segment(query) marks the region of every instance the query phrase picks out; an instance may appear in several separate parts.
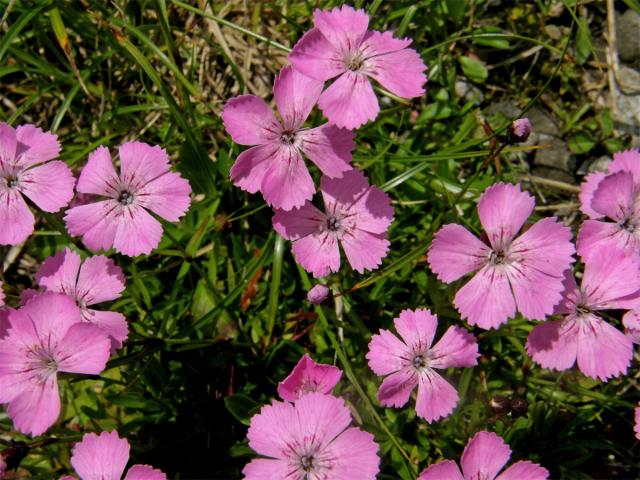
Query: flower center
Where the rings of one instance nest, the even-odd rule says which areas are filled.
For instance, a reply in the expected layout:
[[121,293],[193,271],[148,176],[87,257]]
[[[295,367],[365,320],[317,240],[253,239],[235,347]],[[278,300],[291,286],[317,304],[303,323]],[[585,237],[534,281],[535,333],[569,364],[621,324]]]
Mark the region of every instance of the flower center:
[[127,191],[123,191],[119,193],[118,202],[125,206],[131,205],[132,204],[134,199],[134,195],[131,192]]
[[412,362],[413,366],[416,370],[420,370],[426,367],[427,365],[427,360],[423,354],[419,354],[414,357]]
[[507,259],[507,253],[503,251],[491,251],[490,255],[489,256],[489,262],[494,265],[498,265],[506,263]]
[[335,217],[330,217],[327,219],[327,223],[326,225],[328,230],[332,232],[336,232],[340,229],[341,225],[341,223],[339,219]]
[[349,55],[345,60],[345,64],[347,69],[351,71],[356,72],[360,70],[363,66],[365,60],[360,52],[356,52]]
[[295,143],[296,139],[296,133],[290,130],[286,130],[281,133],[281,140],[284,144],[291,145]]
[[18,187],[18,182],[19,184],[18,178],[13,176],[10,176],[6,178],[6,182],[9,189],[14,189]]
[[302,468],[305,472],[311,472],[313,469],[314,465],[313,463],[314,459],[312,455],[305,455],[300,458],[300,464]]
[[621,228],[629,233],[633,233],[636,231],[637,225],[633,222],[631,218],[627,218],[620,222],[619,224]]

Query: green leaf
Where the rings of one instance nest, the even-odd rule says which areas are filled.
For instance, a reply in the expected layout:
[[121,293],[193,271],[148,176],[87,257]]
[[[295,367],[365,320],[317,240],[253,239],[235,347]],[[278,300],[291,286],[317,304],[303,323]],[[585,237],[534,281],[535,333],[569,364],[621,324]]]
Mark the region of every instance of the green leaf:
[[249,426],[252,415],[262,406],[258,402],[246,395],[242,394],[234,394],[229,396],[225,397],[224,402],[227,409],[235,418],[243,424]]
[[478,60],[473,59],[469,57],[463,56],[458,59],[463,72],[469,79],[475,82],[479,83],[483,83],[487,80],[488,76],[488,71],[484,63]]
[[585,131],[581,131],[569,138],[568,143],[569,148],[573,154],[581,154],[589,152],[594,146],[595,142],[592,136],[589,132]]
[[[474,44],[492,47],[498,49],[506,49],[510,48],[510,44],[501,28],[488,26],[477,29],[473,33],[474,35],[478,34],[482,34],[482,37],[474,37],[473,42]],[[496,34],[496,36],[492,37],[486,34]]]
[[449,14],[454,20],[458,21],[462,19],[467,11],[466,2],[465,0],[446,0],[445,4],[447,10]]

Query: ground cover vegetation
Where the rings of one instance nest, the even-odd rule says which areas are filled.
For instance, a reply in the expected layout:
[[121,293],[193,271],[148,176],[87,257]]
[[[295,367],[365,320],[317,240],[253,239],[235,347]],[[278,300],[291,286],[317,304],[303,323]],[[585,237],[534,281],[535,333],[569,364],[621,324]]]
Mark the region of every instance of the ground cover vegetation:
[[640,54],[633,46],[640,12],[639,2],[460,0],[319,2],[168,0],[120,1],[0,0],[0,403],[0,478],[255,479],[476,479],[631,479],[640,477],[640,393],[636,342],[640,343],[640,246],[638,239]]

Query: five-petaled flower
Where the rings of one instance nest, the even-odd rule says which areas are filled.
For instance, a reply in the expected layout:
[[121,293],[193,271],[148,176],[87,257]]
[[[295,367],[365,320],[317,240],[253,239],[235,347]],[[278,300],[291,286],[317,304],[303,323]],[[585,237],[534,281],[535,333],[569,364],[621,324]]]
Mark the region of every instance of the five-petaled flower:
[[233,98],[227,102],[222,113],[222,118],[226,129],[236,143],[253,146],[240,154],[231,169],[231,179],[235,185],[251,193],[261,192],[266,202],[273,207],[288,210],[299,207],[312,197],[315,191],[314,183],[302,157],[303,152],[327,177],[341,177],[344,172],[351,169],[351,153],[355,146],[353,132],[326,124],[309,129],[303,127],[322,90],[322,83],[299,73],[290,67],[284,67],[275,81],[273,89],[277,107],[282,119],[281,123],[265,101],[253,95],[245,95]]
[[581,372],[590,377],[606,381],[610,378],[626,373],[633,356],[633,347],[632,340],[602,318],[597,312],[614,309],[632,309],[640,306],[640,262],[635,256],[629,257],[621,250],[613,248],[599,255],[595,255],[586,260],[580,289],[570,271],[566,274],[563,300],[556,308],[555,313],[564,315],[564,319],[543,322],[535,327],[529,335],[526,347],[535,362],[546,368],[564,370],[571,368],[576,361]]
[[324,200],[325,212],[321,211],[309,202],[299,209],[290,211],[277,210],[273,218],[273,226],[280,235],[293,242],[292,251],[298,263],[317,278],[338,271],[340,265],[340,243],[352,268],[360,273],[378,267],[388,251],[387,231],[393,219],[393,212],[389,196],[375,186],[370,186],[366,178],[360,171],[351,170],[338,179],[332,179],[325,176],[321,177],[321,192]]
[[278,384],[278,393],[283,400],[296,401],[303,395],[310,392],[318,392],[329,395],[340,379],[342,374],[341,370],[337,366],[315,363],[308,354],[304,354],[288,377]]
[[438,318],[426,309],[407,310],[401,312],[399,317],[394,319],[394,324],[402,340],[389,331],[383,329],[372,337],[366,357],[370,367],[377,375],[386,376],[378,392],[378,399],[382,405],[390,407],[402,407],[407,403],[413,390],[418,387],[416,406],[417,415],[430,423],[450,414],[456,406],[459,397],[455,388],[436,372],[436,369],[444,369],[452,367],[469,367],[477,364],[478,346],[475,337],[461,327],[451,326],[436,344],[432,346],[438,323]]
[[[82,480],[166,480],[167,476],[159,470],[147,465],[136,464],[130,467],[123,479],[123,474],[129,459],[130,446],[127,440],[119,438],[116,431],[102,432],[99,436],[94,433],[85,434],[81,442],[76,444],[73,448],[71,463],[75,471]],[[73,476],[67,476],[60,480],[74,480]]]
[[125,316],[118,312],[96,310],[88,307],[104,302],[118,299],[125,287],[124,275],[121,269],[113,260],[101,255],[90,257],[82,262],[79,254],[67,248],[46,259],[41,266],[36,276],[36,280],[40,286],[49,291],[60,293],[70,296],[76,303],[80,309],[83,320],[98,326],[111,338],[112,351],[119,349],[128,335],[128,328]]
[[548,480],[549,473],[545,468],[529,461],[518,461],[499,474],[511,457],[511,450],[501,437],[491,432],[481,431],[468,441],[461,458],[462,472],[454,460],[444,460],[430,466],[419,475],[418,480]]
[[463,318],[471,324],[485,329],[496,328],[516,314],[516,308],[525,318],[541,320],[551,313],[562,297],[564,273],[570,267],[575,249],[571,241],[571,231],[551,217],[540,220],[519,236],[515,238],[532,212],[535,202],[532,196],[520,190],[519,185],[499,183],[488,188],[481,197],[477,208],[481,223],[488,237],[488,244],[480,240],[462,226],[455,224],[447,224],[436,234],[428,253],[428,264],[442,282],[450,283],[470,273],[478,271],[472,279],[456,293],[454,303]]
[[88,374],[100,374],[104,368],[109,357],[111,343],[107,335],[98,327],[82,321],[80,310],[72,299],[62,294],[46,292],[32,298],[18,310],[9,310],[8,316],[9,326],[7,333],[0,341],[0,403],[8,403],[8,414],[13,419],[16,430],[36,436],[44,433],[57,419],[60,413],[60,400],[57,378],[57,372]]
[[35,219],[23,197],[23,195],[45,212],[55,212],[66,206],[72,199],[75,180],[70,170],[63,161],[50,161],[57,157],[60,151],[60,146],[56,135],[46,132],[30,124],[19,126],[15,129],[5,123],[0,123],[0,244],[16,245],[27,239],[34,229]]
[[331,124],[352,130],[377,117],[380,108],[370,81],[371,77],[395,95],[405,98],[414,98],[424,94],[423,86],[427,80],[425,73],[426,67],[420,56],[415,50],[407,48],[412,40],[394,38],[390,31],[381,32],[368,30],[369,19],[364,10],[355,10],[352,6],[344,5],[329,11],[314,10],[314,28],[306,33],[294,47],[289,57],[293,67],[308,76],[322,82],[338,77],[323,93],[317,103]]
[[66,211],[65,220],[70,235],[82,235],[84,244],[94,250],[115,248],[118,252],[130,256],[150,253],[159,243],[162,236],[162,225],[148,212],[150,211],[168,221],[178,221],[189,209],[191,189],[188,182],[176,173],[169,171],[170,161],[164,149],[141,142],[127,142],[119,147],[120,175],[115,171],[109,151],[106,147],[100,147],[91,153],[87,164],[82,171],[77,186],[77,192],[107,197],[103,200],[74,207]]
[[248,433],[249,446],[264,458],[253,459],[243,470],[244,478],[248,480],[283,479],[345,479],[374,480],[379,470],[378,447],[371,434],[350,426],[352,420],[350,412],[342,399],[316,392],[312,392],[302,396],[294,403],[275,401],[263,407],[259,413],[252,418]]

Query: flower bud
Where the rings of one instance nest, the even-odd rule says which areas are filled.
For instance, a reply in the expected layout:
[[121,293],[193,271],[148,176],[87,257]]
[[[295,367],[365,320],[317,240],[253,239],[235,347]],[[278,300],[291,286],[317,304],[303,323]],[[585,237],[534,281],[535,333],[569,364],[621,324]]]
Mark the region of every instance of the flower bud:
[[530,120],[527,118],[521,118],[521,119],[514,120],[509,128],[508,136],[509,138],[509,143],[520,143],[525,142],[528,138],[532,130],[532,126]]
[[330,289],[326,286],[321,284],[317,284],[307,292],[307,298],[312,304],[317,305],[321,304],[329,297],[330,293]]

